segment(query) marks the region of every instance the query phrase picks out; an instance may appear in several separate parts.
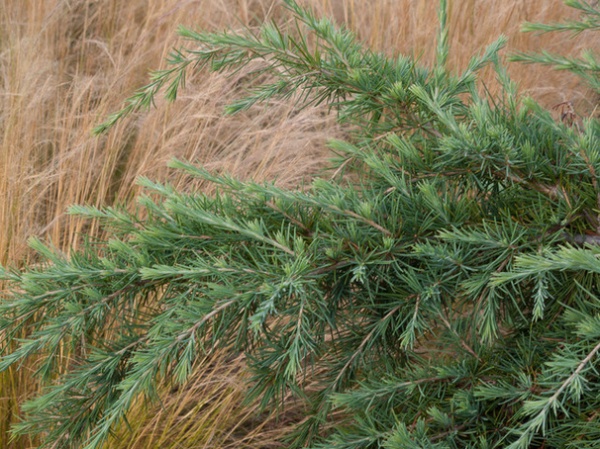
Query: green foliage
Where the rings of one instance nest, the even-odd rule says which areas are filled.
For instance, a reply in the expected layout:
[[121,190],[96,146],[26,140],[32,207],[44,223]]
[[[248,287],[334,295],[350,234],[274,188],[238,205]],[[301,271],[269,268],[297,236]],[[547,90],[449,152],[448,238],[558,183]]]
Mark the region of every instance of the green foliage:
[[[348,33],[289,0],[285,2],[296,22],[289,33],[269,23],[258,33],[206,34],[180,30],[197,48],[172,54],[172,68],[160,72],[99,130],[151,103],[157,91],[166,86],[167,97],[175,99],[187,67],[235,70],[255,60],[265,61],[253,73],[257,82],[248,96],[230,107],[232,113],[275,97],[292,98],[302,106],[325,102],[356,130],[353,142],[332,141],[331,147],[361,171],[360,183],[318,180],[302,192],[215,175],[184,161],[172,160],[171,167],[216,184],[216,195],[180,191],[140,178],[149,195],[138,198],[138,212],[74,206],[70,212],[101,220],[112,233],[109,240],[91,242],[68,258],[37,240],[30,242],[44,262],[21,271],[2,269],[1,276],[12,288],[0,304],[3,336],[2,370],[35,358],[36,374],[48,380],[44,392],[24,405],[25,419],[13,431],[42,435],[45,447],[98,449],[124,420],[134,400],[155,399],[157,382],[185,383],[201,354],[225,348],[246,352],[253,375],[248,395],[276,413],[291,399],[305,403],[307,414],[286,442],[290,447],[351,448],[459,448],[596,447],[600,433],[598,353],[600,349],[599,232],[600,123],[587,119],[579,130],[558,122],[531,100],[520,100],[499,59],[502,38],[472,60],[465,72],[454,76],[444,68],[448,53],[443,7],[436,66],[429,70],[402,56],[392,59],[365,49]],[[497,99],[477,93],[476,73],[492,64],[505,91]],[[65,350],[71,358],[66,369],[58,370]],[[260,85],[266,72],[274,81]]]

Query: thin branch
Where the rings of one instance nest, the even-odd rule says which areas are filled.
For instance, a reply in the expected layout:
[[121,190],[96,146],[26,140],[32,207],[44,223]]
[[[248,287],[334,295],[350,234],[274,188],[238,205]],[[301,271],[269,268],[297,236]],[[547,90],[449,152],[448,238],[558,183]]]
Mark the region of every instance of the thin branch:
[[553,396],[549,398],[548,403],[544,409],[547,409],[553,402],[557,400],[562,393],[568,386],[579,374],[592,359],[600,349],[600,341],[589,354],[583,359],[575,370],[553,395]]
[[[377,328],[377,325],[374,325],[372,329],[364,338],[359,346],[344,366],[339,372],[334,381],[334,385],[338,384],[345,373],[350,367],[358,356],[363,353],[363,351],[368,342],[371,340]],[[399,304],[387,313],[380,321],[381,322],[386,320],[399,310],[403,304]]]

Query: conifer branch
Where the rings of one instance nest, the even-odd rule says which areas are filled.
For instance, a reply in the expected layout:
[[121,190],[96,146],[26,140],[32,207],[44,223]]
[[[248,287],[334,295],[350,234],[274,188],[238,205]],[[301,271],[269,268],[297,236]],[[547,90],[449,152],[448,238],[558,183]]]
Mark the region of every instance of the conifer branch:
[[[498,54],[507,40],[502,36],[470,61],[464,73],[453,74],[446,68],[449,59],[447,1],[440,1],[436,64],[429,70],[408,56],[389,57],[363,47],[351,33],[290,0],[283,1],[293,20],[288,28],[266,23],[259,31],[208,33],[179,29],[192,48],[173,51],[168,68],[152,74],[149,82],[96,129],[102,133],[122,119],[152,105],[156,95],[164,91],[168,100],[175,100],[191,69],[231,72],[253,65],[247,80],[248,95],[226,108],[230,114],[276,98],[295,101],[298,108],[324,103],[337,112],[340,124],[348,127],[350,140],[329,143],[342,162],[330,180],[318,179],[301,191],[240,180],[173,159],[168,167],[216,186],[216,194],[188,191],[142,178],[137,182],[153,195],[141,196],[136,210],[74,206],[69,211],[100,222],[110,237],[83,245],[68,256],[36,240],[29,241],[41,263],[20,270],[0,268],[0,278],[7,287],[0,303],[1,370],[18,369],[31,362],[44,388],[23,406],[24,416],[13,432],[39,438],[41,447],[100,449],[125,422],[134,402],[156,399],[161,383],[185,384],[204,353],[218,350],[244,352],[252,374],[247,399],[276,414],[294,400],[308,411],[286,438],[285,446],[336,449],[450,447],[565,447],[575,440],[585,448],[597,444],[600,377],[595,359],[599,352],[600,217],[600,124],[592,117],[575,129],[529,99],[520,98]],[[582,76],[594,88],[600,85],[596,56],[588,53],[577,59],[544,54],[517,58],[527,62],[551,63]],[[538,31],[595,30],[600,11],[594,3],[569,0],[583,15],[576,23],[530,27]],[[494,97],[477,85],[477,73],[488,66],[496,72],[502,91]],[[338,179],[342,171],[354,171],[352,177]]]

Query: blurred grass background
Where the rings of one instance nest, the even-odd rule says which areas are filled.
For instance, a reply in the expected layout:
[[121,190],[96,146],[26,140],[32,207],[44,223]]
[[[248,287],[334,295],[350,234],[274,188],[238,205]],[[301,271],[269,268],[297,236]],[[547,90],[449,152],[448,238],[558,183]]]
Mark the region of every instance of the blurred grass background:
[[[209,31],[258,26],[267,19],[283,24],[288,17],[279,0],[0,0],[0,264],[18,266],[31,261],[26,239],[35,235],[65,251],[77,246],[82,235],[98,235],[95,225],[65,214],[70,204],[106,205],[130,201],[140,191],[134,181],[139,174],[189,188],[189,180],[166,170],[166,162],[173,157],[198,161],[210,169],[223,170],[245,179],[274,180],[281,186],[297,186],[323,169],[329,156],[326,139],[345,135],[325,108],[294,109],[290,104],[273,104],[233,116],[223,117],[223,106],[243,94],[243,70],[231,77],[205,72],[190,74],[188,85],[174,104],[164,104],[120,123],[108,134],[95,138],[90,131],[138,87],[146,83],[148,70],[163,67],[168,52],[181,44],[174,32],[178,25]],[[199,364],[190,385],[176,391],[165,385],[164,401],[151,407],[140,403],[110,448],[171,448],[280,447],[278,439],[290,421],[302,419],[302,411],[292,405],[283,417],[259,416],[256,403],[241,405],[244,394],[244,357],[230,358],[217,354]],[[473,55],[502,34],[509,36],[508,52],[544,49],[577,56],[583,48],[598,47],[597,39],[585,33],[573,39],[566,35],[531,35],[518,32],[523,21],[552,22],[575,15],[558,0],[507,0],[498,3],[485,0],[450,0],[451,67],[459,71]],[[354,31],[365,44],[391,55],[399,52],[416,56],[422,64],[429,65],[434,54],[438,2],[423,0],[305,0],[306,4]],[[508,70],[523,91],[548,107],[571,100],[580,116],[592,113],[598,102],[572,75],[540,67],[511,64]],[[22,401],[36,392],[38,386],[26,367],[0,374],[0,448],[28,448],[35,444],[23,437],[9,442],[8,428],[17,417]],[[484,84],[494,91],[494,79],[488,74]]]

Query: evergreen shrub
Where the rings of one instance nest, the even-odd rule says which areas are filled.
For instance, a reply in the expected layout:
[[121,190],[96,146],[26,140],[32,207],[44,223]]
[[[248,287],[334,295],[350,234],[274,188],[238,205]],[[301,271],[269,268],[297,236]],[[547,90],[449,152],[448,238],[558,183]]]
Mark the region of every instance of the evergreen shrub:
[[[436,64],[428,69],[405,55],[391,58],[362,47],[351,33],[290,0],[284,2],[294,19],[288,31],[267,23],[258,32],[201,33],[182,28],[178,32],[193,43],[193,49],[172,52],[169,69],[153,73],[150,83],[129,99],[124,108],[97,129],[103,131],[125,115],[150,105],[160,90],[173,100],[185,80],[186,68],[234,71],[256,60],[249,95],[229,107],[230,114],[278,97],[298,102],[298,108],[326,102],[352,134],[348,141],[330,142],[340,165],[355,174],[341,180],[318,179],[305,189],[288,190],[211,173],[186,161],[172,160],[171,167],[215,184],[217,192],[210,195],[140,179],[148,194],[139,198],[136,210],[74,206],[69,211],[102,221],[111,238],[90,242],[68,257],[35,239],[30,242],[41,262],[20,270],[3,267],[1,276],[7,286],[1,301],[2,370],[30,361],[47,384],[42,393],[23,404],[24,418],[13,432],[40,436],[43,447],[99,449],[121,424],[135,400],[155,400],[158,383],[185,384],[201,354],[212,351],[245,352],[252,377],[247,396],[277,414],[291,401],[304,403],[306,415],[282,444],[289,447],[342,448],[593,448],[600,439],[600,125],[596,119],[558,121],[531,99],[520,97],[498,54],[506,39],[497,39],[458,74],[449,72],[445,0],[441,2]],[[598,94],[599,63],[590,52],[579,59],[549,55],[519,55],[520,60],[555,64],[584,75]],[[599,29],[600,10],[590,2],[570,0],[568,4],[582,11],[581,21],[534,27],[537,31]],[[492,67],[503,89],[493,97],[476,82],[482,68]]]

